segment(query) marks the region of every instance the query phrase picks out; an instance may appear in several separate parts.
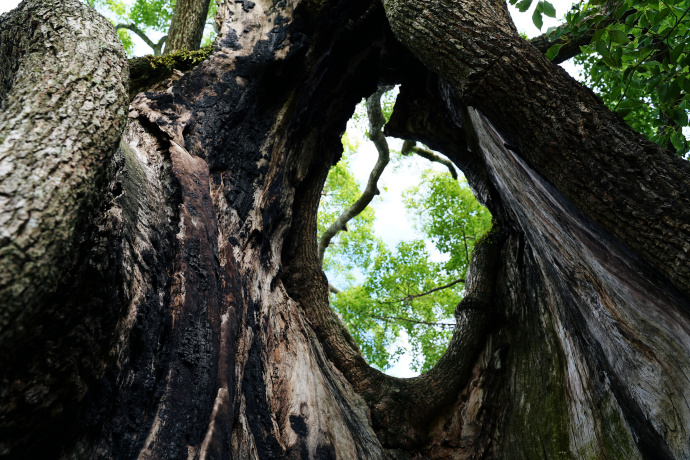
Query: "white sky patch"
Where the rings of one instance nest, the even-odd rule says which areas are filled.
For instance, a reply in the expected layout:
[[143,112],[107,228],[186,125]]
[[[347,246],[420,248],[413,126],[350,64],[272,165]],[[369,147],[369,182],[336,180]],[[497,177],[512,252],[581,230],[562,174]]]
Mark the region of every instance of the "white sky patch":
[[0,14],[3,13],[7,12],[17,7],[20,2],[20,0],[0,0]]

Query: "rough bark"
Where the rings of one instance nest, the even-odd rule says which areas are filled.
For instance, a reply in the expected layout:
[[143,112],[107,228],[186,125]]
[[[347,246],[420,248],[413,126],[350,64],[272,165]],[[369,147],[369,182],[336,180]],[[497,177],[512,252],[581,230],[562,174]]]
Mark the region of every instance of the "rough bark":
[[33,325],[56,291],[62,273],[73,267],[86,228],[91,225],[99,200],[107,181],[110,160],[125,122],[127,60],[111,24],[80,3],[51,0],[39,3],[25,2],[13,11],[2,16],[0,27],[0,66],[2,70],[0,128],[0,298],[2,302],[0,321],[0,352],[5,359],[32,333]]
[[[175,6],[166,41],[165,50],[166,54],[174,52],[198,50],[200,48],[209,7],[211,0],[177,0]],[[247,1],[246,4],[248,8],[254,3]],[[241,2],[244,6],[246,2]]]
[[[81,167],[56,178],[65,185],[82,170],[103,178],[87,183],[87,191],[60,199],[66,216],[82,215],[62,253],[46,250],[34,272],[20,272],[13,284],[27,283],[27,320],[5,322],[8,334],[30,329],[32,333],[2,352],[0,453],[8,458],[516,458],[686,458],[690,456],[690,325],[688,165],[632,132],[621,119],[518,36],[502,3],[485,1],[341,1],[260,3],[225,1],[219,7],[220,36],[209,59],[162,91],[139,93],[130,106],[128,123],[116,154],[91,163],[83,148],[73,154]],[[447,352],[432,370],[414,379],[396,379],[369,367],[343,324],[328,305],[328,284],[320,266],[315,215],[327,172],[341,154],[340,136],[357,102],[383,84],[401,83],[401,92],[385,133],[424,143],[452,160],[496,218],[494,231],[477,243],[467,276],[466,296],[456,309],[457,325]],[[127,106],[124,88],[113,101],[106,129],[118,132],[117,111]],[[75,3],[57,2],[88,19],[93,13]],[[48,245],[61,244],[62,232],[44,233]],[[25,14],[43,10],[35,0],[24,4]],[[12,149],[8,161],[22,163],[22,150]],[[98,115],[99,109],[89,106],[78,114]],[[42,292],[43,279],[50,279],[50,291]]]

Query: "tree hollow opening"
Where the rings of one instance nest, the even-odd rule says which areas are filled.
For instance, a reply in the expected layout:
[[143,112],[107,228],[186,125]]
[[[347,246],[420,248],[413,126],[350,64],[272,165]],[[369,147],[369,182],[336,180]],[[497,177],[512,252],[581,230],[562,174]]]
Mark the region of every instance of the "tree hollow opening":
[[477,201],[465,178],[453,162],[423,144],[384,135],[383,128],[391,116],[400,87],[382,85],[370,96],[358,104],[342,138],[343,156],[331,169],[322,190],[317,219],[317,227],[320,259],[328,280],[330,305],[347,327],[368,363],[389,375],[400,377],[413,377],[431,369],[445,352],[458,322],[464,320],[454,312],[464,296],[467,271],[475,243],[491,228],[491,213]]

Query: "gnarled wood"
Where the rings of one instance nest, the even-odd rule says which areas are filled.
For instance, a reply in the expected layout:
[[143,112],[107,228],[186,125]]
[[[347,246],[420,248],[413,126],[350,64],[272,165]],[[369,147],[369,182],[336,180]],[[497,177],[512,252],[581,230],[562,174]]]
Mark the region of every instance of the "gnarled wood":
[[[51,291],[26,297],[38,313],[24,323],[33,330],[2,368],[0,450],[7,458],[499,458],[684,458],[689,456],[690,331],[687,252],[688,166],[631,132],[624,122],[517,36],[503,4],[484,2],[345,1],[254,3],[224,0],[219,7],[220,35],[211,57],[162,92],[139,93],[130,106],[128,123],[115,156],[80,162],[96,180],[82,190],[101,199],[75,199],[64,215],[92,216],[74,229],[67,252],[49,252],[39,262],[60,267],[62,253],[69,256],[63,272],[51,278]],[[315,216],[326,174],[341,154],[340,136],[357,102],[383,85],[401,83],[401,92],[385,132],[428,145],[451,159],[495,217],[495,230],[476,246],[454,335],[446,354],[432,371],[413,379],[393,379],[368,366],[343,324],[328,305],[328,283],[320,267]],[[111,122],[103,129],[117,131],[118,112],[125,105],[124,92],[111,102]],[[25,4],[24,15],[44,10],[35,2]],[[45,233],[48,249],[63,236]],[[71,10],[88,19],[93,13],[78,5]],[[87,106],[78,115],[100,114],[98,107]],[[56,179],[69,186],[71,176],[57,174]],[[31,274],[18,276],[18,285],[34,278]]]

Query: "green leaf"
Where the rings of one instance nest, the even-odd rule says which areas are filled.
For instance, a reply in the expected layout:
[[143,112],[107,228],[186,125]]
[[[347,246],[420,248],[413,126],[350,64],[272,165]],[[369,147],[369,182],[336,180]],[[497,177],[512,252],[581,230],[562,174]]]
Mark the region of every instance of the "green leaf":
[[590,43],[595,43],[600,40],[603,34],[603,33],[607,30],[603,28],[596,31],[593,36]]
[[554,18],[556,17],[556,11],[554,7],[550,2],[546,1],[541,1],[540,4],[542,4],[542,12],[547,16]]
[[616,43],[624,45],[629,43],[630,41],[628,36],[626,33],[619,30],[610,30],[609,35],[612,41]]
[[634,110],[642,106],[642,102],[632,99],[625,99],[620,103],[616,109],[616,112],[620,114],[621,116],[625,117],[629,114]]
[[688,125],[688,116],[687,112],[683,110],[678,108],[679,109],[673,109],[671,112],[671,117],[672,119],[678,126],[683,127]]
[[685,46],[683,43],[676,45],[671,51],[670,54],[670,58],[671,62],[676,62],[681,54],[684,50]]
[[628,5],[629,4],[623,3],[623,5],[616,10],[615,14],[615,18],[618,20],[620,20],[625,12],[630,10],[628,9],[630,9]]
[[672,144],[676,149],[680,151],[684,150],[685,146],[685,139],[677,135],[673,135],[669,138]]
[[546,57],[550,60],[552,60],[557,56],[560,49],[563,45],[564,44],[557,44],[552,46],[548,49],[546,53]]
[[606,44],[602,41],[597,41],[595,45],[595,48],[598,53],[603,57],[601,58],[606,58],[610,59],[611,55],[609,49]]
[[534,14],[533,12],[532,19],[534,24],[540,31],[543,24],[542,13],[537,9],[535,9]]
[[532,0],[521,0],[516,6],[520,12],[526,12],[530,7],[532,3]]

